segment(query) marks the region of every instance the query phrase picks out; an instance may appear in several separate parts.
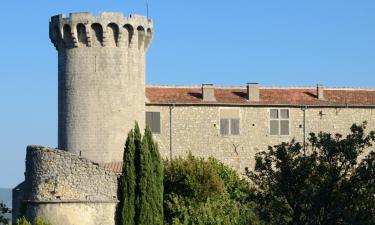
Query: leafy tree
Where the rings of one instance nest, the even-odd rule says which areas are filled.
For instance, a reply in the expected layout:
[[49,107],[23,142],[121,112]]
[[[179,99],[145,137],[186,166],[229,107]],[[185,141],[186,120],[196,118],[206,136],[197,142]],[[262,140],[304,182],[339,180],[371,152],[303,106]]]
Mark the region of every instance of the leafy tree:
[[17,219],[16,224],[17,225],[30,225],[32,224],[28,221],[27,220],[25,217],[24,217]]
[[127,225],[146,225],[150,224],[159,225],[163,224],[163,169],[158,148],[153,139],[152,134],[149,128],[145,128],[145,134],[143,138],[140,132],[138,124],[136,124],[134,130],[129,133],[128,136],[125,147],[123,165],[123,173],[121,179],[121,188],[122,220],[122,224]]
[[187,158],[178,158],[164,162],[164,206],[165,224],[182,225],[204,225],[208,224],[223,225],[231,225],[260,224],[259,220],[254,212],[254,203],[248,201],[252,193],[247,182],[239,178],[236,172],[226,166],[215,159],[211,158],[207,160],[195,157],[189,154]]
[[352,125],[349,134],[345,137],[339,134],[334,135],[322,132],[317,135],[313,133],[310,134],[308,148],[304,152],[304,147],[299,143],[293,141],[274,146],[256,155],[256,164],[254,172],[247,170],[247,174],[256,187],[256,198],[258,202],[258,212],[261,218],[268,224],[293,224],[297,225],[304,224],[375,224],[375,153],[371,152],[366,155],[366,149],[371,146],[375,138],[375,131],[365,134],[366,122],[361,125]]
[[9,223],[9,219],[4,216],[6,214],[11,213],[11,210],[2,202],[0,202],[0,224],[7,224]]
[[[17,219],[16,224],[17,225],[33,225],[24,217]],[[48,222],[41,218],[37,218],[35,222],[35,225],[50,225],[52,224]]]

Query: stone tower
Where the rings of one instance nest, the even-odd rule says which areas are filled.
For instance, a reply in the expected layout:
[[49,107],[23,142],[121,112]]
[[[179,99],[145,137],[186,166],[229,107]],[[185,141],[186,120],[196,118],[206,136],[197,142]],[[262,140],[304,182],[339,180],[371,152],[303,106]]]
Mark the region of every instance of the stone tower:
[[146,17],[135,15],[125,17],[120,13],[103,13],[98,16],[94,16],[89,13],[73,13],[66,17],[62,15],[52,16],[50,23],[50,38],[58,52],[58,147],[96,162],[104,163],[122,161],[123,148],[128,131],[133,127],[136,120],[143,128],[145,121],[145,62],[146,52],[152,39],[153,22]]

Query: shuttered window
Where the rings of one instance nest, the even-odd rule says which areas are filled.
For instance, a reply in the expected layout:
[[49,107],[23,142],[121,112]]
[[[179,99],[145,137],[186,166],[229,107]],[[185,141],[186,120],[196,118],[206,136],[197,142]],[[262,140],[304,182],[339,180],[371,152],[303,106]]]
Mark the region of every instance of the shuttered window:
[[239,128],[240,124],[240,120],[238,119],[221,119],[220,122],[220,134],[223,135],[239,135],[240,133]]
[[146,126],[148,126],[154,134],[155,133],[160,133],[160,112],[146,112]]
[[289,135],[290,133],[289,126],[289,110],[287,109],[270,109],[270,135]]

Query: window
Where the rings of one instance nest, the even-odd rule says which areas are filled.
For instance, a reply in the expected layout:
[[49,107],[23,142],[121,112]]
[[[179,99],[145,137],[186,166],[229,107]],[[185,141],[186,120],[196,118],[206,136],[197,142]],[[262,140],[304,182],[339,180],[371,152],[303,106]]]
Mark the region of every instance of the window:
[[154,134],[155,133],[160,133],[160,112],[146,112],[146,126],[148,126]]
[[238,135],[240,134],[239,130],[240,120],[238,119],[221,119],[220,122],[220,134],[223,135]]
[[287,109],[271,109],[270,112],[270,135],[289,135],[289,110]]

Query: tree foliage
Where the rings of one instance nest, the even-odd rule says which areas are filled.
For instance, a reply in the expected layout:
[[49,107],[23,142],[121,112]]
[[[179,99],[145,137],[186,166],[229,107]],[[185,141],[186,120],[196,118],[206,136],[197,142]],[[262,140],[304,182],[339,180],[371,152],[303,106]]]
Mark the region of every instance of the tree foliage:
[[350,133],[345,137],[339,134],[334,135],[322,132],[317,135],[313,133],[310,134],[308,147],[305,152],[302,144],[292,141],[271,147],[266,151],[256,154],[256,164],[254,173],[248,170],[247,174],[256,187],[256,200],[259,204],[258,212],[262,220],[269,224],[359,224],[375,224],[375,152],[366,153],[366,149],[371,146],[375,138],[375,132],[365,133],[366,123],[359,125],[354,124],[350,129]]
[[154,141],[150,129],[146,127],[143,139],[138,126],[136,123],[134,130],[130,131],[125,145],[123,165],[123,173],[121,179],[121,198],[122,210],[122,224],[127,225],[146,225],[150,224],[159,225],[163,224],[163,169],[157,144]]
[[[22,217],[18,219],[17,218],[16,225],[33,225],[24,217]],[[41,218],[37,218],[35,222],[35,225],[52,225],[52,224]]]
[[122,225],[130,225],[134,224],[135,214],[135,203],[136,193],[135,195],[136,187],[136,181],[135,158],[135,149],[134,132],[135,131],[131,130],[128,135],[126,142],[124,151],[123,164],[123,173],[120,180],[122,185],[123,191],[121,197],[122,197],[121,201],[122,207]]
[[11,210],[2,202],[0,202],[0,224],[7,224],[9,223],[9,219],[4,216],[6,214],[12,213],[11,212]]
[[252,192],[247,182],[240,179],[234,171],[213,158],[206,160],[194,157],[190,153],[186,159],[178,158],[164,162],[164,185],[165,189],[164,196],[165,224],[184,225],[201,225],[206,224],[229,225],[236,224],[240,225],[247,224],[258,224],[259,221],[254,213],[254,203],[249,202],[248,199]]

